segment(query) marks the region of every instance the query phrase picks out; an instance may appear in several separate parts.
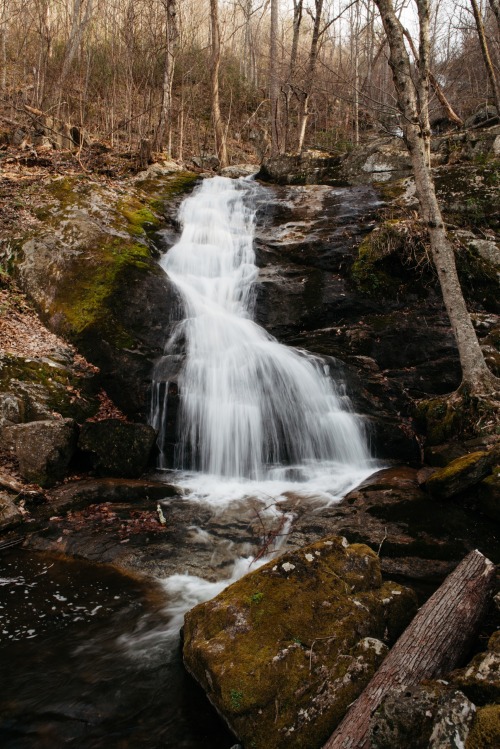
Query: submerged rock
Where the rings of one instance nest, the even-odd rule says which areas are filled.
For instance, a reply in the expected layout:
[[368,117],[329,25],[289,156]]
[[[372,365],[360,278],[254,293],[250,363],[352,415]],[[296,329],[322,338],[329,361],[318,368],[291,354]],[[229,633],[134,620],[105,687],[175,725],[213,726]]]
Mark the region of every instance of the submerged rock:
[[147,466],[156,437],[156,432],[150,425],[123,422],[117,419],[107,419],[96,422],[87,422],[82,426],[78,443],[78,448],[87,455],[92,469],[102,476],[110,476],[130,478],[137,478],[143,474]]
[[24,479],[44,487],[50,487],[65,477],[67,469],[76,447],[77,435],[76,423],[70,418],[60,420],[46,420],[8,426],[2,428],[2,436],[6,443],[17,459],[19,464],[19,472]]
[[244,744],[260,749],[264,747],[320,747],[341,719],[348,706],[364,688],[387,652],[383,639],[392,640],[400,634],[415,612],[415,598],[413,592],[394,583],[382,583],[379,560],[374,552],[362,545],[350,545],[341,537],[331,537],[285,555],[246,576],[210,601],[194,608],[185,617],[184,661],[187,667],[204,688],[212,702]]

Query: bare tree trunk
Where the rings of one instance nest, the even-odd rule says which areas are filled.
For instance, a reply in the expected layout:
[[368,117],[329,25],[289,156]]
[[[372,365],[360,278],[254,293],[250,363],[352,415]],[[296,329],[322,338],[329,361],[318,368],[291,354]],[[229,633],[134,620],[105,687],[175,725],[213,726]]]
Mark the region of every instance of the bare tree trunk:
[[60,73],[53,90],[51,99],[49,102],[50,106],[56,106],[56,116],[59,117],[62,89],[70,72],[71,66],[81,44],[83,36],[92,16],[93,4],[93,0],[73,0],[73,6],[71,28]]
[[[404,42],[404,28],[395,13],[392,0],[375,0],[380,11],[388,40],[390,52],[389,62],[393,76],[406,144],[411,158],[417,194],[420,205],[422,218],[428,228],[433,260],[440,284],[444,302],[456,340],[462,369],[462,384],[471,391],[480,394],[494,391],[500,384],[487,367],[464,300],[457,273],[453,249],[448,239],[439,205],[436,196],[434,182],[428,160],[430,133],[428,125],[428,114],[419,113],[409,57]],[[420,33],[424,38],[428,31],[428,26],[425,22],[425,17],[428,13],[428,0],[418,0],[419,17],[423,22],[420,27]],[[422,38],[420,44],[420,76],[426,75],[422,60],[427,60],[428,39]],[[425,102],[426,93],[422,83],[418,89]]]
[[490,83],[494,101],[498,113],[500,113],[500,90],[496,80],[495,73],[488,48],[484,26],[480,10],[476,0],[470,0],[473,11],[481,48],[483,59],[487,72]]
[[468,555],[420,610],[390,652],[368,685],[347,713],[323,749],[369,749],[370,743],[370,717],[390,690],[403,690],[416,685],[425,679],[439,678],[453,669],[466,654],[480,622],[487,609],[493,590],[496,567],[477,550]]
[[224,126],[220,109],[219,80],[220,56],[220,31],[218,13],[218,0],[210,0],[211,42],[212,55],[211,60],[212,113],[215,136],[215,141],[217,154],[220,166],[224,167],[229,164],[226,141],[226,132]]
[[2,0],[0,19],[0,64],[1,68],[0,81],[0,93],[5,94],[7,83],[7,35],[8,13],[8,0]]
[[270,48],[269,75],[269,90],[271,117],[271,157],[279,153],[280,147],[279,141],[280,137],[280,132],[279,93],[278,60],[277,44],[278,40],[278,0],[271,0]]
[[318,53],[318,47],[320,35],[320,28],[323,6],[323,0],[315,0],[315,11],[313,31],[311,45],[303,90],[300,95],[299,120],[299,130],[298,137],[297,152],[301,153],[304,143],[307,124],[309,117],[309,100],[313,85]]
[[499,28],[500,30],[500,0],[489,0],[489,3],[492,10],[496,18]]
[[[177,4],[176,0],[162,0],[165,11],[165,36],[166,42],[163,83],[162,96],[162,103],[159,121],[156,130],[154,142],[154,150],[160,150],[164,144],[167,125],[171,135],[172,103],[172,90],[175,62],[176,47],[178,38],[177,17]],[[168,145],[170,150],[171,144],[169,141]],[[171,137],[166,140],[170,141]]]
[[285,120],[284,143],[284,151],[287,152],[289,147],[290,131],[290,101],[293,88],[297,58],[298,46],[303,9],[303,0],[294,0],[293,26],[292,47],[291,45],[290,60],[287,81],[285,89]]

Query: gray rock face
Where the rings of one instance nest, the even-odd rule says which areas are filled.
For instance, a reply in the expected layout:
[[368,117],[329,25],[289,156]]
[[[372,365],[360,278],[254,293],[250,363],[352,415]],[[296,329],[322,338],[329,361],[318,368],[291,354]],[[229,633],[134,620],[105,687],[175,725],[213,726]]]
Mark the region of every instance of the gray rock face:
[[102,476],[133,478],[141,476],[146,468],[156,437],[156,432],[152,427],[142,424],[127,423],[114,419],[107,419],[97,422],[86,422],[82,427],[78,443],[79,449],[88,454],[92,469]]
[[3,427],[2,436],[10,450],[13,451],[19,463],[19,472],[24,479],[44,487],[48,487],[63,479],[65,475],[76,446],[76,423],[71,419],[64,419],[56,421],[45,420]]

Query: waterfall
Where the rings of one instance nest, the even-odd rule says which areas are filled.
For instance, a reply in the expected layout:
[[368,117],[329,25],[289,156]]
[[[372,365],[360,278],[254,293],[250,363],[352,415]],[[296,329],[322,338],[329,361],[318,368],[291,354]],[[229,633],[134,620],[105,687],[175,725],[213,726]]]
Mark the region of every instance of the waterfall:
[[[258,271],[253,246],[257,197],[262,189],[256,182],[216,177],[204,181],[195,193],[184,201],[180,210],[180,221],[183,228],[181,238],[162,258],[161,265],[180,293],[185,307],[185,319],[177,325],[166,347],[165,357],[172,360],[181,345],[186,354],[176,378],[180,399],[178,418],[179,429],[176,467],[224,478],[260,481],[288,477],[303,482],[323,471],[331,477],[334,471],[358,480],[373,471],[361,420],[351,412],[348,399],[337,388],[323,360],[306,352],[282,345],[252,320]],[[168,383],[161,382],[165,361],[158,363],[153,390],[151,421],[161,431],[165,429]],[[164,436],[160,435],[160,446],[164,445]]]

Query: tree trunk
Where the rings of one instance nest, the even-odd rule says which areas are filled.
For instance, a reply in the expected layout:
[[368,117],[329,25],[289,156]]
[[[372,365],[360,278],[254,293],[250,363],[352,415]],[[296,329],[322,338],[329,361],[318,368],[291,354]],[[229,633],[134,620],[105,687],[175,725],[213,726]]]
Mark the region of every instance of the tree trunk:
[[472,552],[464,559],[420,610],[390,652],[368,685],[347,713],[342,721],[325,745],[323,749],[369,749],[370,743],[370,717],[388,692],[394,690],[402,691],[418,684],[425,679],[439,678],[455,668],[466,654],[480,622],[487,609],[494,588],[495,566],[477,550]]
[[271,156],[276,156],[279,152],[280,148],[279,139],[280,141],[279,90],[278,63],[277,40],[278,42],[278,0],[271,0],[270,48],[269,73],[269,92],[271,116]]
[[50,100],[46,103],[44,108],[48,109],[54,106],[56,107],[55,115],[59,118],[61,103],[61,99],[62,89],[70,72],[72,64],[82,40],[83,36],[92,16],[93,4],[93,0],[86,0],[84,12],[83,7],[85,0],[73,0],[73,7],[71,27],[69,38],[67,43],[62,65],[56,84],[54,86]]
[[496,80],[495,74],[488,48],[484,26],[480,10],[476,0],[470,0],[472,7],[481,48],[484,63],[486,68],[492,91],[494,102],[498,112],[500,115],[500,90]]
[[225,167],[229,163],[227,151],[226,138],[226,132],[224,126],[220,109],[219,80],[220,56],[220,31],[218,13],[218,0],[210,0],[211,42],[211,77],[212,99],[212,114],[215,138],[215,144],[220,167]]
[[175,55],[178,36],[177,19],[177,4],[176,0],[163,0],[165,12],[165,24],[166,22],[165,35],[166,42],[162,96],[162,103],[159,120],[155,135],[154,146],[155,150],[160,150],[164,144],[167,127],[171,128],[172,112],[172,90],[175,62]]
[[315,0],[315,11],[313,31],[311,45],[303,90],[300,95],[298,144],[297,145],[297,152],[300,154],[303,149],[307,124],[309,117],[309,100],[312,89],[315,74],[318,52],[318,47],[320,35],[320,28],[323,6],[323,0]]
[[496,18],[499,29],[500,31],[500,0],[489,0],[489,3],[492,10]]
[[303,9],[303,0],[294,0],[293,25],[293,32],[287,81],[285,88],[285,109],[284,142],[284,151],[288,152],[290,140],[290,103],[294,80],[297,61],[298,46]]
[[[411,158],[417,195],[420,205],[422,218],[428,228],[433,261],[436,268],[444,302],[456,340],[462,369],[462,385],[477,394],[484,394],[496,389],[500,384],[487,367],[472,324],[462,293],[456,268],[453,248],[448,239],[435,191],[435,187],[428,159],[430,144],[430,131],[428,127],[428,113],[419,113],[409,57],[404,44],[404,30],[394,11],[392,0],[376,0],[388,39],[390,54],[389,62],[393,75],[399,109],[402,115],[402,124],[406,144]],[[427,0],[418,0],[419,17],[426,13]],[[425,74],[421,57],[419,66],[420,76]],[[425,35],[429,28],[425,24],[420,30],[421,35]],[[418,89],[425,102],[426,95],[421,85]],[[425,39],[420,46],[425,51]]]

